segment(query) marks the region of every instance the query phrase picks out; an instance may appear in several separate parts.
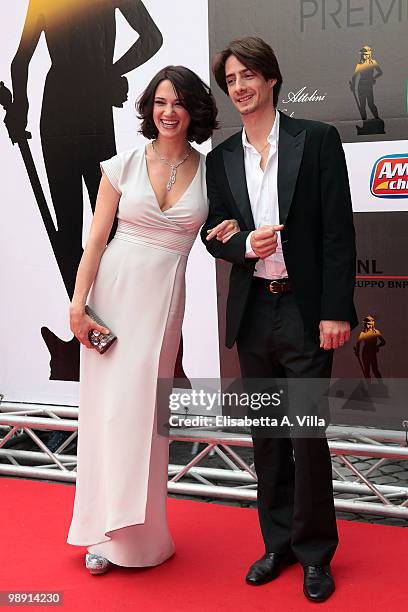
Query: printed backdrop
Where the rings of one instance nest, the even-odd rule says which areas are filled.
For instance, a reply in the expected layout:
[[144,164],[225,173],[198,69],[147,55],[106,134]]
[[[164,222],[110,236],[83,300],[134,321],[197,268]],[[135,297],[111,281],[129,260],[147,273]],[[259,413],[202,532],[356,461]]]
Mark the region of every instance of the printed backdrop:
[[[336,354],[335,374],[355,377],[406,376],[405,348],[408,275],[405,242],[408,214],[407,29],[408,3],[401,0],[243,0],[175,0],[170,7],[159,0],[18,0],[4,5],[0,25],[1,54],[0,59],[0,103],[5,109],[10,102],[8,90],[12,90],[19,101],[15,122],[24,115],[24,92],[26,82],[29,105],[27,130],[33,135],[24,148],[12,144],[5,125],[0,125],[0,138],[2,223],[0,229],[2,295],[0,392],[9,400],[67,404],[77,404],[78,386],[75,376],[77,354],[68,323],[68,306],[74,278],[73,271],[88,233],[99,175],[95,162],[145,142],[137,133],[138,123],[133,103],[156,71],[169,63],[187,65],[208,82],[210,78],[210,58],[234,37],[249,34],[261,35],[277,52],[284,79],[278,108],[290,115],[332,122],[340,131],[348,164],[358,240],[358,259],[356,273],[356,302],[361,322],[350,343]],[[187,378],[230,377],[238,372],[235,350],[224,349],[224,319],[229,265],[223,262],[214,263],[197,241],[189,261],[182,361]],[[220,112],[221,130],[215,134],[213,145],[240,129],[240,122],[229,101],[211,79]],[[62,240],[54,239],[57,227]]]
[[[209,0],[210,55],[222,49],[229,40],[244,35],[259,35],[272,45],[277,55],[283,77],[283,82],[278,108],[289,115],[328,122],[336,126],[342,138],[348,166],[357,236],[356,305],[361,324],[353,333],[351,342],[335,354],[334,375],[352,377],[406,377],[408,370],[406,351],[408,336],[404,323],[408,305],[408,262],[405,236],[408,219],[408,136],[407,106],[408,4],[399,0],[288,0],[284,2],[265,0]],[[225,349],[222,341],[225,331],[225,307],[229,266],[220,261],[217,265],[217,281],[219,289],[219,313],[221,368],[223,376],[234,376],[239,369],[235,350]],[[240,129],[239,117],[213,79],[212,84],[217,97],[222,128],[214,140],[218,142]],[[364,326],[374,326],[370,321],[362,321],[371,314],[375,328],[382,337],[372,344],[372,334],[363,331]]]
[[[14,86],[20,101],[28,66],[28,129],[33,136],[28,142],[41,184],[40,194],[34,195],[21,151],[9,139],[5,125],[0,124],[0,138],[2,223],[0,228],[2,308],[0,335],[1,351],[0,391],[9,400],[77,405],[78,385],[75,377],[76,353],[68,322],[69,295],[74,279],[76,241],[85,244],[92,215],[92,204],[99,179],[98,161],[121,151],[143,145],[145,141],[137,132],[139,124],[133,104],[155,72],[167,64],[185,64],[209,82],[208,15],[207,0],[177,0],[171,7],[171,19],[160,0],[18,0],[2,7],[0,26],[1,53],[0,78],[8,89],[12,89],[10,70],[14,56]],[[217,377],[219,373],[215,264],[197,241],[190,256],[187,275],[187,306],[183,329],[184,347],[183,364],[187,377]],[[47,233],[38,202],[45,196],[53,227]],[[65,241],[52,248],[52,236],[57,224],[56,209],[60,216],[58,230],[67,234]],[[119,74],[108,70],[113,55]],[[126,84],[121,75],[128,80],[128,101],[121,104],[126,94]],[[4,89],[0,101],[7,104]],[[83,218],[82,236],[77,236]],[[208,152],[209,142],[200,149]]]

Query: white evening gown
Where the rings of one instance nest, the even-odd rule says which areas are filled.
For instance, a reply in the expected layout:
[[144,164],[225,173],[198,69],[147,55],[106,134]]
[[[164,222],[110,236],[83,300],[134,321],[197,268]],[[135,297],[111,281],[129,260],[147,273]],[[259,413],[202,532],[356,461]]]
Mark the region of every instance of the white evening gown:
[[183,195],[169,211],[161,212],[149,179],[144,147],[122,153],[101,164],[103,171],[121,196],[118,209],[118,227],[115,236],[104,252],[88,302],[98,315],[117,334],[118,340],[104,355],[81,346],[80,390],[77,481],[73,517],[68,536],[68,544],[88,546],[89,552],[100,554],[115,564],[128,567],[152,566],[163,562],[173,554],[174,546],[168,527],[166,506],[167,496],[168,438],[157,435],[155,427],[157,378],[172,378],[180,340],[185,298],[185,272],[188,255],[200,227],[206,219],[208,210],[205,180],[205,158],[201,155],[196,175]]

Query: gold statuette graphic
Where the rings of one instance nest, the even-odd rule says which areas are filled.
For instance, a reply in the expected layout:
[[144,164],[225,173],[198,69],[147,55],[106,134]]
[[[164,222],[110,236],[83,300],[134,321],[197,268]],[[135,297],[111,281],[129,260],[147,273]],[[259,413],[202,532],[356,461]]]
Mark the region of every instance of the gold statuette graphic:
[[[369,379],[373,376],[373,377],[381,380],[382,376],[378,366],[378,355],[379,351],[386,343],[380,331],[375,326],[375,320],[372,315],[368,315],[362,319],[363,329],[360,333],[356,344],[354,348],[354,352],[361,367],[364,378]],[[360,348],[362,345],[361,356],[360,353]]]
[[[371,46],[365,45],[359,51],[360,55],[360,59],[356,66],[352,78],[349,83],[352,92],[363,123],[362,126],[356,126],[358,135],[385,134],[384,122],[379,116],[379,112],[374,100],[374,86],[378,78],[382,76],[383,72],[378,63],[373,57],[373,52]],[[367,117],[367,105],[373,116],[370,120]]]

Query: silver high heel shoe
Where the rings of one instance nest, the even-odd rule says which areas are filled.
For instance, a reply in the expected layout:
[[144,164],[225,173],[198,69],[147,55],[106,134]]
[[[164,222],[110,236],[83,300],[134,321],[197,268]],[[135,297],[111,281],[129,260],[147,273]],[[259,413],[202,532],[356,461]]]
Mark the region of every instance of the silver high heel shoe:
[[86,564],[86,568],[89,570],[90,574],[103,574],[109,569],[110,563],[107,559],[100,555],[89,553],[87,553],[85,558]]

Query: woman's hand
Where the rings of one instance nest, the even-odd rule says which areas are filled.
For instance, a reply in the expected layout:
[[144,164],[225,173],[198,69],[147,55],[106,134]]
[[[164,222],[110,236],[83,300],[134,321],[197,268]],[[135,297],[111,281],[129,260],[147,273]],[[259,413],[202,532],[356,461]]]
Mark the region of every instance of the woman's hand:
[[240,232],[240,228],[237,221],[234,219],[230,219],[224,221],[220,223],[212,229],[207,231],[207,235],[206,240],[209,241],[215,237],[221,242],[225,243],[235,234]]
[[89,339],[89,332],[92,330],[96,330],[103,334],[108,334],[109,330],[92,320],[85,312],[83,306],[82,308],[71,304],[70,309],[70,328],[75,336],[82,344],[88,348],[94,348]]

